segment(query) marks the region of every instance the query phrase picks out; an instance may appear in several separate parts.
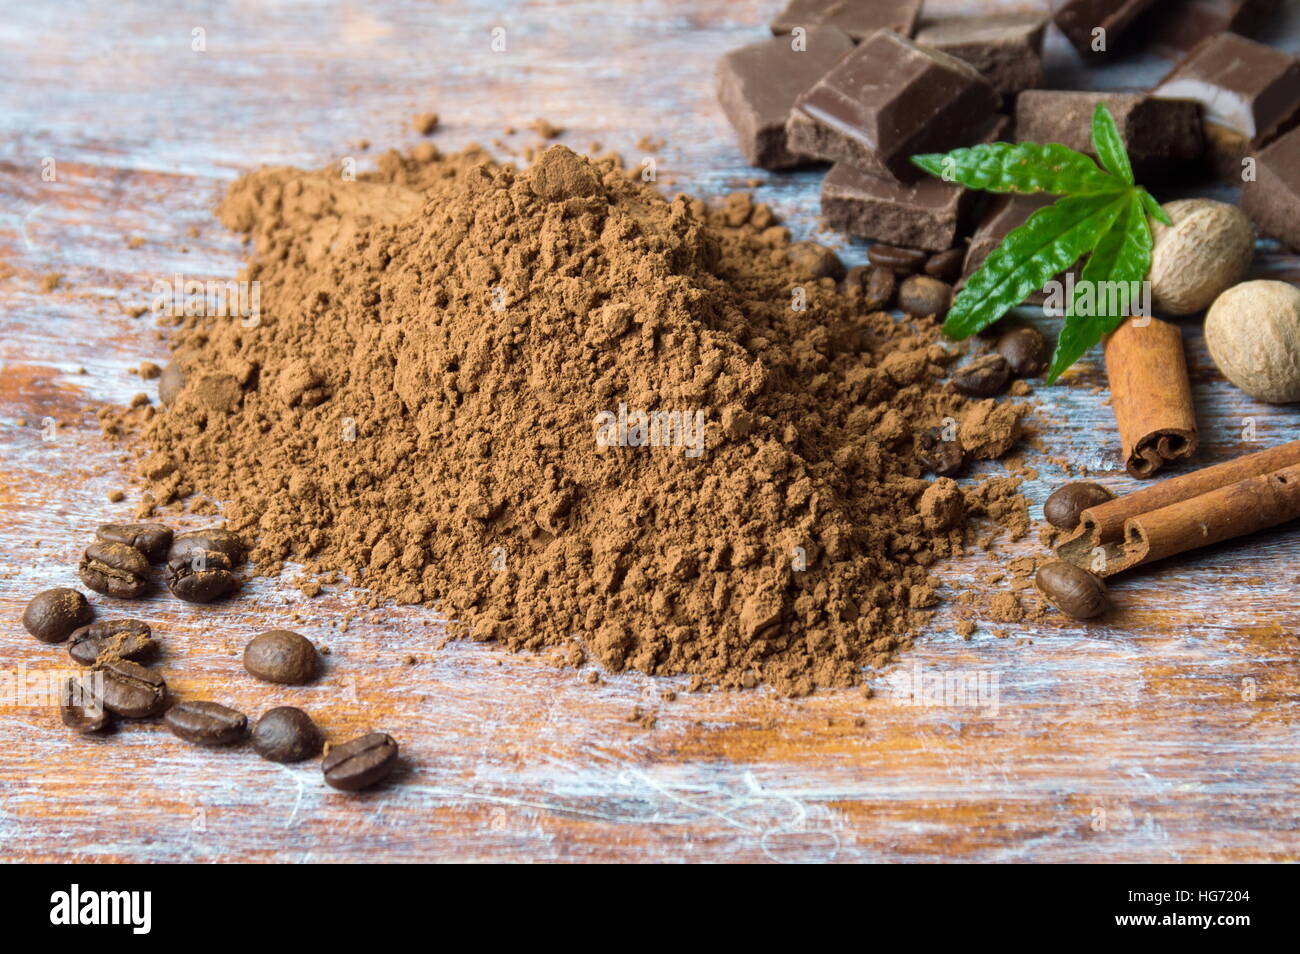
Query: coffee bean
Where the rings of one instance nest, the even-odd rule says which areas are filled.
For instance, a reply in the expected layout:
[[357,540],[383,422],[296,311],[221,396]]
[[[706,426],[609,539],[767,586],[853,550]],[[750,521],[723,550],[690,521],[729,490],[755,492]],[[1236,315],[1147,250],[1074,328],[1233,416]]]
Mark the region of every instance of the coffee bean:
[[76,629],[91,622],[94,613],[83,594],[74,589],[60,587],[39,592],[26,606],[22,619],[23,625],[31,635],[43,642],[50,643],[63,642]]
[[94,694],[93,681],[89,679],[70,679],[63,684],[60,702],[60,715],[64,725],[82,734],[94,734],[105,730],[111,723],[111,716],[104,706],[103,701]]
[[187,602],[207,603],[231,593],[238,588],[239,580],[233,573],[230,559],[225,554],[215,551],[191,550],[184,555],[170,557],[164,575],[168,590],[176,597]]
[[216,552],[225,555],[230,563],[230,568],[239,567],[247,557],[247,547],[242,538],[233,532],[217,528],[202,530],[185,532],[175,536],[169,554],[169,560],[199,552]]
[[299,685],[309,682],[315,676],[317,667],[317,652],[309,640],[294,632],[283,630],[272,630],[255,636],[246,646],[243,658],[245,669],[257,678],[276,683]]
[[963,248],[955,248],[931,255],[924,265],[924,272],[931,277],[952,285],[960,278],[967,250]]
[[112,619],[97,622],[78,628],[69,637],[69,652],[74,660],[87,666],[113,658],[139,660],[147,657],[157,649],[157,642],[151,638],[151,628],[146,622],[133,619]]
[[1104,583],[1098,576],[1074,564],[1062,561],[1054,561],[1043,566],[1036,575],[1035,584],[1040,593],[1064,613],[1076,619],[1087,619],[1099,616],[1109,608],[1110,603]]
[[181,366],[174,361],[165,366],[159,378],[158,391],[160,402],[165,405],[173,404],[185,384],[185,375]]
[[164,560],[172,543],[173,533],[171,529],[161,524],[145,523],[127,523],[125,524],[106,524],[99,527],[96,532],[96,539],[103,542],[119,543],[139,550],[153,564]]
[[925,251],[877,243],[869,248],[867,254],[871,264],[887,268],[899,275],[908,275],[922,268],[929,256]]
[[988,354],[976,358],[956,371],[950,379],[955,389],[964,395],[983,398],[991,397],[1004,391],[1009,379],[1010,369],[1004,357],[998,354]]
[[831,250],[817,243],[809,241],[793,243],[786,252],[787,261],[800,277],[811,280],[828,277],[837,279],[844,275],[844,268],[838,256]]
[[1094,482],[1072,482],[1057,489],[1047,500],[1044,505],[1044,518],[1055,527],[1064,530],[1071,531],[1077,528],[1083,511],[1113,499],[1114,495],[1106,488]]
[[951,304],[952,288],[946,283],[925,275],[911,275],[903,281],[898,291],[898,303],[901,310],[915,317],[942,316],[946,314]]
[[1022,326],[1005,332],[999,337],[996,347],[997,352],[1006,360],[1011,372],[1014,376],[1023,378],[1037,376],[1046,370],[1049,356],[1046,339],[1037,329],[1029,326]]
[[868,311],[879,311],[888,310],[892,304],[896,294],[897,280],[893,271],[888,268],[876,266],[868,270],[865,281],[863,306]]
[[115,714],[129,718],[145,718],[161,711],[166,701],[166,684],[162,676],[154,670],[131,661],[118,659],[99,664],[91,671],[103,674],[103,701],[106,708]]
[[398,754],[398,744],[386,733],[371,733],[330,749],[321,764],[325,780],[331,787],[346,791],[353,791],[366,788],[382,780],[389,775],[395,766]]
[[296,762],[314,756],[320,752],[323,742],[321,732],[309,715],[301,709],[288,706],[283,706],[267,710],[252,728],[251,741],[253,749],[264,758],[273,762],[286,763]]
[[78,569],[79,578],[91,589],[103,594],[122,599],[133,599],[142,596],[149,588],[149,563],[143,553],[133,547],[118,543],[98,542],[90,545],[86,550]]
[[248,721],[242,713],[218,703],[207,701],[182,701],[171,707],[164,717],[164,721],[172,733],[185,741],[204,746],[216,746],[230,744],[243,738]]
[[966,460],[965,451],[959,439],[954,435],[951,440],[945,439],[943,428],[933,427],[916,435],[915,442],[915,452],[918,459],[925,468],[937,476],[950,477],[959,473],[964,467]]

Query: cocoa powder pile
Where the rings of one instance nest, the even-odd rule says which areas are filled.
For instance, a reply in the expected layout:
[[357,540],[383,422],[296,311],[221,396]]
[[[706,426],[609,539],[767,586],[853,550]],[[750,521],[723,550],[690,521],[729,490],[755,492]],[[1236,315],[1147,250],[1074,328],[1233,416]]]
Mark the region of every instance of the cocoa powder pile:
[[[768,683],[789,695],[851,685],[913,642],[938,600],[932,567],[981,535],[973,519],[991,516],[1021,532],[1027,525],[1016,481],[1002,476],[975,486],[927,479],[913,452],[915,434],[952,418],[972,457],[997,458],[1016,442],[1023,406],[964,398],[941,381],[957,354],[940,342],[937,324],[868,313],[837,286],[835,257],[791,242],[768,208],[739,193],[715,209],[683,196],[670,200],[627,174],[613,156],[593,161],[555,145],[524,172],[475,150],[444,156],[426,142],[413,155],[385,154],[377,171],[345,182],[336,170],[267,169],[241,178],[218,209],[221,220],[255,242],[245,279],[260,282],[260,324],[207,316],[179,320],[163,413],[140,415],[145,510],[195,508],[198,493],[223,502],[226,524],[254,539],[257,571],[275,574],[290,560],[328,577],[340,573],[379,599],[436,606],[456,633],[518,649],[556,650],[574,665],[592,658],[609,671],[694,675],[694,683],[737,687]],[[638,429],[638,412],[679,412],[680,428]]]

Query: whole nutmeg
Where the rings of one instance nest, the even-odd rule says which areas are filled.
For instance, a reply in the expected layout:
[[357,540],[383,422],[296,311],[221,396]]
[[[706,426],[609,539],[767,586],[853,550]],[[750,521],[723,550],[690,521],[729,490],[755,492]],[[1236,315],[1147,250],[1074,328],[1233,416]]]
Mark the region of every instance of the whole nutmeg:
[[1288,283],[1269,280],[1257,280],[1236,285],[1219,296],[1210,308],[1205,321],[1205,338],[1208,349],[1218,368],[1232,383],[1251,396],[1264,402],[1280,404],[1300,401],[1300,289]]
[[1244,277],[1254,254],[1254,232],[1248,217],[1237,206],[1206,199],[1184,199],[1167,203],[1163,206],[1173,225],[1153,224],[1154,245],[1149,276],[1155,310],[1168,315],[1187,315],[1206,309],[1219,295]]

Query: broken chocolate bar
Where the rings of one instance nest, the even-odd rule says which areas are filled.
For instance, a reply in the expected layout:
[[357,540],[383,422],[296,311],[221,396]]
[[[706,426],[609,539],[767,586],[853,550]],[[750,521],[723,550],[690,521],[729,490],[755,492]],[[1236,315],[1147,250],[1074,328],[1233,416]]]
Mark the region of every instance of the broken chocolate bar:
[[1177,164],[1193,162],[1201,158],[1204,148],[1200,105],[1194,101],[1149,97],[1141,94],[1030,90],[1021,93],[1017,99],[1015,136],[1020,142],[1059,143],[1096,158],[1091,135],[1092,119],[1098,102],[1105,102],[1117,124],[1137,175],[1148,180],[1158,179],[1175,170]]
[[1241,202],[1242,208],[1256,225],[1265,233],[1278,239],[1295,251],[1300,252],[1300,128],[1284,135],[1262,151],[1257,158],[1254,178],[1246,181],[1242,187]]
[[868,173],[913,182],[924,173],[909,162],[912,155],[944,151],[973,142],[994,114],[1001,100],[991,85],[968,64],[942,53],[921,47],[891,31],[880,31],[865,40],[795,102],[787,127],[789,148],[800,153],[852,165]]
[[916,42],[948,54],[969,63],[1004,96],[1011,97],[1023,90],[1036,87],[1041,83],[1043,74],[1041,57],[1047,18],[1044,14],[1026,13],[1010,13],[1001,15],[952,17],[923,22],[916,36]]
[[821,211],[829,226],[853,236],[930,251],[942,251],[950,248],[968,223],[975,195],[963,187],[934,178],[926,178],[912,184],[904,184],[870,175],[844,163],[837,163],[822,181]]
[[725,113],[737,133],[742,151],[750,164],[767,169],[784,169],[808,160],[787,147],[786,122],[795,99],[827,73],[842,56],[853,49],[853,43],[845,33],[833,27],[811,28],[798,43],[790,37],[776,37],[732,51],[720,59],[716,75],[718,97]]
[[890,29],[905,36],[912,36],[922,5],[922,0],[790,0],[787,6],[771,23],[771,31],[777,35],[789,34],[795,29],[816,26],[833,26],[844,31],[856,42],[881,29]]
[[1053,7],[1053,19],[1079,53],[1086,56],[1120,49],[1126,33],[1146,10],[1153,5],[1154,0],[1055,0]]
[[1181,56],[1206,39],[1219,33],[1231,31],[1242,35],[1252,34],[1278,12],[1282,0],[1180,0],[1176,3],[1160,5],[1144,17],[1144,22],[1151,21],[1151,44],[1156,50]]

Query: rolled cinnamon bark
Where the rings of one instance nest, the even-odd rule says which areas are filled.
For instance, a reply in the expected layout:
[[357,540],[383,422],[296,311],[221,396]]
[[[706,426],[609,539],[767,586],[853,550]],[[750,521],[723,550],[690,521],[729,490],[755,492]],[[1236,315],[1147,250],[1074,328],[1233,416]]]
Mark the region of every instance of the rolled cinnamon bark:
[[1170,461],[1189,456],[1196,450],[1198,438],[1192,395],[1180,329],[1175,325],[1153,318],[1128,319],[1106,339],[1104,351],[1113,409],[1120,432],[1123,458],[1127,471],[1136,478],[1149,478]]
[[1058,557],[1107,577],[1138,565],[1285,522],[1300,516],[1300,440],[1294,441],[1170,479],[1082,512],[1079,529],[1056,548]]

